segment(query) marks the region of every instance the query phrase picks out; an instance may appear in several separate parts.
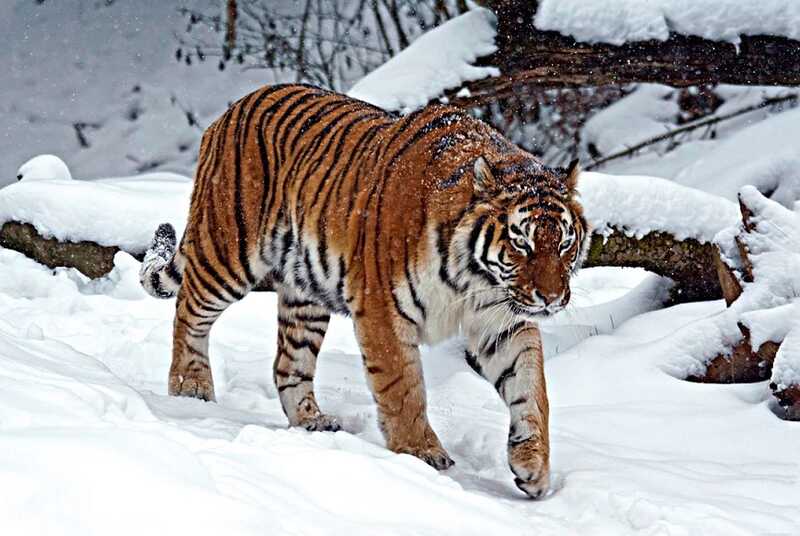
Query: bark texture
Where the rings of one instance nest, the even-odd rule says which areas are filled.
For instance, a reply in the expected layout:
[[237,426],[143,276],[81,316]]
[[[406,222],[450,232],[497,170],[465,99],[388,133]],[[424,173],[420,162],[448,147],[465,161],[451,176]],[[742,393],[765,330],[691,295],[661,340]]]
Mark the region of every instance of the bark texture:
[[778,401],[779,405],[784,409],[784,418],[787,420],[800,421],[800,386],[794,385],[782,390],[778,390],[774,384],[770,384],[774,395]]
[[666,232],[651,232],[641,238],[627,236],[618,230],[614,230],[608,238],[596,234],[592,237],[590,248],[584,267],[604,266],[639,267],[671,279],[676,283],[671,290],[670,303],[677,303],[715,299],[723,295],[714,262],[716,248],[712,244],[702,243],[692,239],[678,240]]
[[30,223],[6,222],[0,229],[0,246],[18,251],[42,264],[52,268],[59,267],[74,267],[89,278],[96,278],[104,276],[114,268],[113,259],[119,248],[102,246],[92,242],[61,242],[53,238],[44,238]]

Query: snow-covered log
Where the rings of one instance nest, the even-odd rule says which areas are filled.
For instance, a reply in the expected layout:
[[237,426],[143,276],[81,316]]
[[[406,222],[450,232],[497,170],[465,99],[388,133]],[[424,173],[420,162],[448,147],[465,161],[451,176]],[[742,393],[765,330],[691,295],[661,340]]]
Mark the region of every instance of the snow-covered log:
[[454,103],[470,106],[513,94],[520,86],[569,87],[652,82],[680,87],[708,84],[800,86],[800,11],[792,0],[748,4],[734,0],[630,2],[614,0],[588,2],[581,0],[481,0],[480,4],[494,11],[498,18],[497,51],[480,59],[476,65],[498,67],[502,75],[465,84],[469,92],[453,99]]
[[674,283],[670,290],[669,304],[716,299],[723,293],[714,263],[715,247],[709,243],[703,243],[691,238],[679,240],[669,233],[656,231],[648,233],[640,238],[626,234],[615,228],[609,235],[597,234],[593,235],[584,267],[608,266],[627,267],[639,267],[671,279]]
[[792,311],[786,315],[792,318],[791,327],[776,355],[772,373],[770,386],[779,403],[785,409],[785,419],[800,421],[800,306],[795,304]]
[[738,214],[734,203],[718,197],[659,178],[640,176],[615,176],[592,172],[583,172],[580,179],[579,188],[587,219],[594,231],[585,267],[604,266],[639,267],[672,279],[675,284],[671,289],[670,302],[675,303],[715,299],[723,295],[715,264],[716,248],[711,241],[718,232],[738,221]]
[[722,315],[709,320],[709,327],[727,335],[728,344],[715,355],[708,356],[700,370],[688,375],[689,380],[718,383],[761,381],[770,378],[772,388],[781,404],[787,407],[787,417],[800,418],[800,362],[796,335],[789,336],[797,322],[800,298],[800,215],[765,197],[753,187],[746,187],[739,193],[741,221],[737,226],[721,231],[715,240],[719,248],[718,268],[724,295],[729,307]]
[[103,246],[91,241],[60,241],[55,238],[46,238],[39,233],[34,226],[28,223],[10,221],[4,223],[0,229],[0,246],[20,252],[42,264],[51,268],[62,267],[74,267],[89,278],[97,278],[107,275],[114,267],[114,257],[120,248],[113,246]]

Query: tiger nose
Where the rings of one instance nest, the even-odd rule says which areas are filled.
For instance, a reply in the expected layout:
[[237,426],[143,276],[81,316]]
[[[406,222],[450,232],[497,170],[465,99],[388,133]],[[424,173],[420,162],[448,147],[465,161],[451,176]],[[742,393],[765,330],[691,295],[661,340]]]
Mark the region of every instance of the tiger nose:
[[562,298],[563,293],[559,292],[547,292],[543,293],[537,289],[534,290],[534,294],[539,300],[543,302],[545,306],[549,305],[554,302]]

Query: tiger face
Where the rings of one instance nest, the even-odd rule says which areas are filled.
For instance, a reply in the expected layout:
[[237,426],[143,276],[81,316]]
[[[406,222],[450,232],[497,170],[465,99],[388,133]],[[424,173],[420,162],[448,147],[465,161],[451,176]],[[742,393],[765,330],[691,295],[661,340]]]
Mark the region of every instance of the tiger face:
[[489,165],[483,157],[476,159],[474,167],[477,202],[468,243],[471,269],[486,283],[497,290],[496,302],[502,300],[515,315],[532,318],[551,315],[562,310],[570,300],[570,276],[579,268],[587,246],[587,225],[576,197],[575,187],[579,169],[575,161],[567,168],[545,168],[534,159]]

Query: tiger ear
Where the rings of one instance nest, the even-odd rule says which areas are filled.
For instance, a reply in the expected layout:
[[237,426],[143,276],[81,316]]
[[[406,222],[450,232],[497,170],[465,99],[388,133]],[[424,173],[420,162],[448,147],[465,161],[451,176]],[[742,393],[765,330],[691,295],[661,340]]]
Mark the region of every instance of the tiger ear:
[[577,158],[571,161],[567,168],[565,176],[565,183],[567,187],[568,192],[572,193],[576,190],[578,178],[581,172],[580,164]]
[[479,156],[475,161],[473,169],[475,178],[474,179],[474,188],[476,192],[485,193],[492,193],[497,191],[497,183],[492,173],[489,165],[483,156]]

